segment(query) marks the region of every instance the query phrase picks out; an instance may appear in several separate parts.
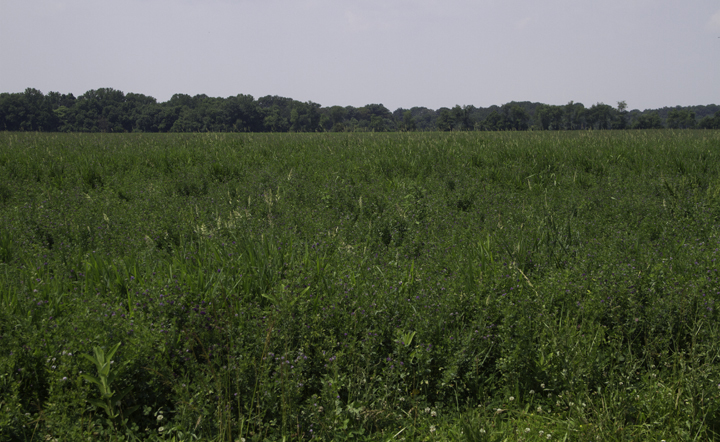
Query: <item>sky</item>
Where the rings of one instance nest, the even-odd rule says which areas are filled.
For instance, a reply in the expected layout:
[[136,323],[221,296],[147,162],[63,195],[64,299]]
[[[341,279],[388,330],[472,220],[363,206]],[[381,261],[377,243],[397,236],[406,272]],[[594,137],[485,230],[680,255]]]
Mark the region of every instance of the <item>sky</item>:
[[666,106],[720,104],[720,2],[713,0],[217,0],[0,0],[0,92],[21,92],[28,88],[80,95],[86,91],[103,87],[148,95],[165,102],[175,93],[221,97],[248,94],[256,98],[271,94],[331,106],[382,104],[391,110],[423,106],[433,109],[458,105],[491,106],[518,100],[560,105],[573,101],[589,105],[625,101],[630,109],[652,109]]

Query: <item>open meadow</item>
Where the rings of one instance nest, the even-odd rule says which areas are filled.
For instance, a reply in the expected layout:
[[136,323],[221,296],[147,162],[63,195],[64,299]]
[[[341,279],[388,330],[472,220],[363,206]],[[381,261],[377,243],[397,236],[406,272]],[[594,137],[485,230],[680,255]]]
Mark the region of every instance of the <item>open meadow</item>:
[[294,440],[521,441],[695,441],[720,439],[720,202],[720,130],[629,131],[263,134],[68,134],[0,133],[0,441],[160,440],[165,441],[290,441]]

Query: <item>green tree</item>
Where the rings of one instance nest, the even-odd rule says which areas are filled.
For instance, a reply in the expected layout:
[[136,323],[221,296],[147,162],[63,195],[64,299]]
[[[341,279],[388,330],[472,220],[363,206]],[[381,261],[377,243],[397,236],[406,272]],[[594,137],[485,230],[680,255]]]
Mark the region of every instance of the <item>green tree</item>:
[[706,116],[699,122],[698,127],[702,129],[720,129],[720,111],[718,111],[712,116]]
[[563,126],[563,109],[561,106],[557,106],[541,104],[535,109],[535,126],[542,130],[560,130]]
[[450,131],[454,128],[455,124],[455,117],[453,113],[447,108],[441,108],[438,113],[437,124],[437,129],[440,131]]
[[371,118],[369,128],[371,131],[378,132],[382,132],[387,130],[385,119],[381,117],[376,115],[372,115]]
[[58,92],[54,92],[50,91],[46,96],[46,98],[50,103],[53,109],[63,106],[69,108],[73,107],[75,105],[76,99],[72,93],[68,94],[61,94]]
[[563,107],[563,111],[562,124],[564,129],[569,130],[585,129],[587,111],[583,104],[571,101]]
[[282,116],[280,107],[277,105],[273,105],[266,113],[264,120],[264,125],[266,130],[270,132],[286,132],[289,128],[288,119]]
[[359,121],[358,126],[367,128],[368,130],[379,131],[391,130],[394,125],[392,114],[383,104],[369,104],[356,110],[356,117]]
[[617,103],[617,114],[615,123],[613,124],[613,128],[622,130],[627,128],[627,117],[628,113],[627,108],[627,104],[624,100]]
[[61,106],[53,110],[57,117],[59,122],[57,130],[61,132],[70,132],[74,131],[74,127],[71,122],[74,118],[72,109],[65,106]]
[[325,131],[331,131],[333,126],[330,117],[325,113],[321,113],[319,126]]
[[132,124],[131,131],[136,132],[159,132],[158,122],[159,124],[159,117],[162,111],[161,107],[157,105],[147,105],[133,110],[132,117],[134,120]]
[[416,125],[416,130],[426,130],[424,131],[436,130],[436,122],[438,115],[434,110],[429,109],[425,107],[414,107],[410,109],[411,114]]
[[58,115],[53,111],[52,99],[45,96],[41,91],[32,88],[28,88],[22,93],[8,93],[0,94],[0,126],[3,130],[20,131],[53,131],[57,130],[60,122]]
[[339,106],[333,106],[328,110],[329,117],[333,127],[338,124],[343,122],[348,113],[346,108]]
[[659,129],[664,127],[657,111],[647,114],[642,114],[634,121],[632,125],[632,129]]
[[290,117],[290,131],[292,132],[296,132],[300,131],[300,126],[301,128],[302,124],[300,120],[300,115],[296,107],[291,110]]
[[506,124],[505,130],[512,130],[521,131],[529,129],[529,122],[530,118],[528,112],[522,107],[516,104],[509,103],[503,106],[503,111],[506,117],[505,126]]
[[17,131],[21,129],[21,124],[25,117],[23,98],[21,94],[13,93],[2,93],[0,96],[0,124],[3,130],[12,131]]
[[42,92],[36,89],[31,88],[27,88],[24,93],[25,111],[26,117],[25,121],[21,124],[22,130],[45,131],[56,131],[58,124],[58,120],[57,116],[52,110],[52,105],[50,101],[46,99]]
[[307,111],[307,117],[308,125],[307,130],[313,132],[321,129],[320,120],[322,115],[320,111],[322,105],[309,101],[305,103]]
[[223,102],[226,121],[227,130],[235,132],[259,132],[264,129],[263,124],[264,118],[254,98],[250,95],[238,94],[240,95],[229,97]]
[[506,117],[502,114],[495,110],[493,110],[480,125],[482,130],[493,131],[497,131],[506,130],[507,124]]
[[200,114],[193,108],[186,106],[181,106],[178,117],[174,122],[169,132],[200,132],[202,129]]
[[403,114],[403,119],[401,127],[402,130],[407,131],[415,131],[417,127],[416,123],[411,111],[410,110],[406,110]]
[[541,130],[548,130],[550,127],[550,123],[549,106],[544,104],[539,106],[536,109],[534,117],[535,123],[535,127]]
[[166,104],[170,106],[186,106],[192,108],[194,107],[194,102],[192,97],[186,94],[174,94],[171,98]]
[[457,104],[452,110],[454,121],[454,129],[459,130],[471,130],[475,127],[471,119],[471,115],[475,107],[466,105],[462,107]]
[[601,103],[597,103],[587,110],[586,115],[586,119],[590,128],[603,130],[604,129],[612,129],[615,118],[615,110],[609,105]]
[[157,127],[160,132],[170,132],[175,123],[179,118],[183,108],[180,106],[165,106],[165,105],[161,107],[160,113],[157,116]]
[[123,114],[123,105],[125,101],[125,97],[124,92],[110,88],[102,88],[95,90],[90,90],[86,92],[77,99],[75,106],[77,110],[75,125],[76,130],[94,132],[122,132],[126,131],[122,118]]
[[680,129],[695,128],[697,124],[695,116],[695,112],[687,110],[679,109],[673,109],[669,111],[667,119],[666,124],[668,128],[676,129]]

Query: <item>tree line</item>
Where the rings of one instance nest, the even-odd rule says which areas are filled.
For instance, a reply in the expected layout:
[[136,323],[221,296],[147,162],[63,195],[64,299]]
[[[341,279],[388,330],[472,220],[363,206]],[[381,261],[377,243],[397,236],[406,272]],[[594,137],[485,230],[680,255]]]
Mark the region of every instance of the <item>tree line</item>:
[[666,108],[644,111],[628,110],[625,102],[620,102],[614,107],[600,102],[587,108],[581,103],[571,102],[565,105],[554,105],[526,102],[515,102],[484,108],[468,105],[434,110],[424,107],[400,108],[392,112],[381,104],[369,104],[361,107],[345,106],[324,107],[311,101],[302,102],[280,96],[266,96],[256,99],[250,95],[238,95],[225,98],[197,95],[175,94],[167,102],[159,102],[153,97],[135,93],[126,93],[110,88],[90,90],[79,96],[54,92],[45,93],[29,87],[23,93],[0,93],[0,130],[11,131],[78,132],[257,132],[378,131],[450,131],[482,130],[486,131],[651,129],[664,128],[682,129],[687,128],[720,129],[720,106],[715,105]]

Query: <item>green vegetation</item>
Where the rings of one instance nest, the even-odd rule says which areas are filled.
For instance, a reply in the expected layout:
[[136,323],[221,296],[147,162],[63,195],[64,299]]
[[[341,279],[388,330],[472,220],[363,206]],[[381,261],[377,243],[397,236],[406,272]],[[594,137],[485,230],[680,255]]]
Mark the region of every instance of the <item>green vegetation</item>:
[[162,440],[169,441],[358,440],[576,441],[715,440],[720,427],[720,323],[717,310],[720,293],[720,131],[635,131],[263,134],[52,134],[0,133],[0,440]]
[[392,112],[381,104],[369,104],[359,108],[338,106],[324,107],[311,101],[301,102],[288,98],[268,95],[255,100],[252,96],[239,94],[225,98],[176,94],[167,102],[159,103],[153,97],[106,88],[90,90],[79,96],[54,92],[45,93],[29,87],[24,93],[0,93],[0,130],[15,131],[72,132],[181,132],[370,132],[415,131],[473,131],[582,130],[685,128],[720,129],[720,105],[675,107],[641,111],[637,110],[628,111],[625,101],[617,102],[617,109],[599,102],[587,108],[581,103],[570,102],[562,106],[525,102],[513,102],[481,109],[470,105],[434,110],[423,107],[399,108]]

